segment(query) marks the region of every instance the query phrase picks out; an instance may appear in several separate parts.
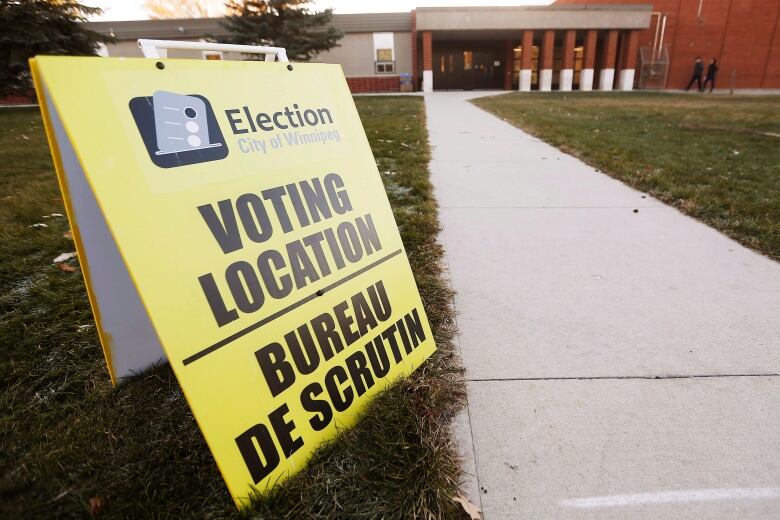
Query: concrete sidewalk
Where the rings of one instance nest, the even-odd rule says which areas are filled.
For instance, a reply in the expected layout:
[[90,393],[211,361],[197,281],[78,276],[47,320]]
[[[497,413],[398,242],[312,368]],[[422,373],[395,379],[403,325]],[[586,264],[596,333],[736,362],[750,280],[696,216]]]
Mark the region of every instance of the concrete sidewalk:
[[468,378],[469,409],[457,426],[466,470],[474,477],[464,485],[487,519],[780,518],[780,265],[746,249],[712,229],[607,176],[470,104],[467,99],[480,93],[446,92],[425,95],[428,126],[433,152],[431,171],[437,195],[460,332],[459,343]]

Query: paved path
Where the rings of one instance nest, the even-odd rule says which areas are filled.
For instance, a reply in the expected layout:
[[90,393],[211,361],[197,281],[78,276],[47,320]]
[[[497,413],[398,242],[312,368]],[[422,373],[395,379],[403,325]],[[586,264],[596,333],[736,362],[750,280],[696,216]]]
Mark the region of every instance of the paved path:
[[459,342],[468,380],[469,409],[457,426],[466,470],[475,477],[464,485],[489,520],[507,518],[688,519],[780,518],[780,265],[750,251],[712,229],[632,189],[471,105],[466,99],[477,93],[429,93],[425,98],[432,153],[431,172],[437,195],[460,331]]

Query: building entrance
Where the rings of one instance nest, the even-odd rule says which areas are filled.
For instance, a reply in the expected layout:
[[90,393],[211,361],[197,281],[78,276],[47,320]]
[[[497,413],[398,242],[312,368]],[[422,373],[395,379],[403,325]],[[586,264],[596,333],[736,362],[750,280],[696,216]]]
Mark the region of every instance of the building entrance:
[[504,65],[504,51],[503,42],[444,42],[436,41],[433,47],[433,82],[435,90],[448,90],[499,89],[503,87]]

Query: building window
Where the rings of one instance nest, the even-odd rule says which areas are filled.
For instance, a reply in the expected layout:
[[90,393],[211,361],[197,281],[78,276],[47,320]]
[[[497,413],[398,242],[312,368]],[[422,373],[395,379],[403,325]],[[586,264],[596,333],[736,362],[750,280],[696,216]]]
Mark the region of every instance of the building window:
[[580,81],[580,76],[584,61],[584,46],[579,46],[574,48],[575,55],[574,59],[574,63],[573,84],[579,85]]
[[375,74],[394,74],[396,70],[394,51],[394,35],[391,31],[387,33],[373,33],[373,42]]
[[380,62],[384,62],[393,61],[393,48],[384,48],[382,49],[376,49],[376,61]]
[[471,51],[464,51],[463,53],[464,65],[464,71],[471,70],[473,67],[473,52]]
[[375,61],[375,72],[378,74],[388,74],[395,73],[395,62],[391,61]]

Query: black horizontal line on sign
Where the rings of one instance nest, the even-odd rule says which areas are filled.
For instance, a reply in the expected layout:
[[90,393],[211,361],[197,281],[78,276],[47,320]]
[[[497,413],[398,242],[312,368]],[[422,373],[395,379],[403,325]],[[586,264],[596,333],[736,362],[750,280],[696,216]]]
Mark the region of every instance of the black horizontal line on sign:
[[316,298],[320,295],[330,291],[374,268],[392,258],[403,252],[399,249],[332,283],[324,288],[314,292],[268,316],[211,345],[188,357],[183,360],[183,365],[186,366],[223,347],[251,332],[261,327],[290,312]]

